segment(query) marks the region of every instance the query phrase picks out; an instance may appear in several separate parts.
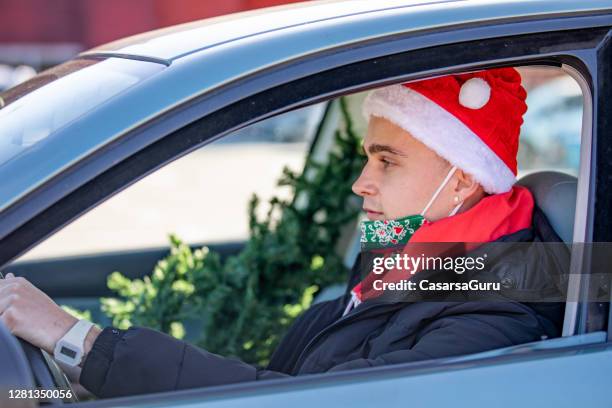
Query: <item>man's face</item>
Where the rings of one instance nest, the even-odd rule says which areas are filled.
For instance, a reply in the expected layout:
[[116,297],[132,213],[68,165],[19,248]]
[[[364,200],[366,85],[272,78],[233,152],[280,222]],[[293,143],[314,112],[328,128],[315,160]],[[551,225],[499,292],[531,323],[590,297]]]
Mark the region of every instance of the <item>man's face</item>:
[[[368,129],[364,142],[364,147],[368,160],[361,174],[352,187],[354,193],[364,198],[363,208],[370,220],[393,219],[420,213],[426,205],[452,166],[422,143],[413,137],[406,131],[387,120],[373,115],[369,122]],[[448,210],[452,193],[448,183],[425,215],[427,219],[433,220],[443,217]]]

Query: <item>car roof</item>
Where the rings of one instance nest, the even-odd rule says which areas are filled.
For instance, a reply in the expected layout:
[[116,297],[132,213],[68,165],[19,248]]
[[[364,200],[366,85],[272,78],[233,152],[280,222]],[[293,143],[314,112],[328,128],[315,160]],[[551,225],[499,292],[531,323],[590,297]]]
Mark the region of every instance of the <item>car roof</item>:
[[134,56],[156,60],[170,61],[196,52],[250,37],[310,24],[375,13],[396,12],[400,9],[412,9],[431,14],[439,12],[443,8],[452,8],[454,13],[447,13],[436,19],[428,19],[423,14],[413,22],[415,28],[423,29],[423,19],[431,21],[431,26],[442,27],[479,21],[498,20],[502,18],[540,16],[549,14],[578,13],[609,9],[612,8],[610,1],[594,0],[582,0],[578,2],[563,0],[432,0],[319,0],[255,10],[196,21],[133,36],[103,45],[88,51],[83,54],[118,54]]
[[[303,2],[236,13],[173,26],[129,37],[103,45],[92,50],[93,53],[106,53],[110,52],[171,60],[211,47],[247,37],[317,22],[379,11],[433,3],[428,0],[389,0],[383,1],[339,0],[318,0],[320,1]],[[439,0],[434,3],[458,3],[466,0]]]

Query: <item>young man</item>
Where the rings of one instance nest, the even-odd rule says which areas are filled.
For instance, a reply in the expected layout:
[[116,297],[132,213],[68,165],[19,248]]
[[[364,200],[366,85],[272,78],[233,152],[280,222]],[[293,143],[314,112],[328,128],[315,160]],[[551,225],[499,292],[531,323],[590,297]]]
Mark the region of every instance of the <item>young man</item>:
[[[511,299],[493,302],[455,301],[440,299],[431,302],[377,301],[371,272],[342,298],[314,305],[298,318],[277,349],[266,369],[219,356],[147,328],[134,327],[124,331],[109,327],[103,330],[75,320],[25,279],[9,276],[0,283],[0,319],[15,334],[52,354],[58,352],[56,345],[68,336],[86,356],[75,363],[83,367],[78,381],[99,398],[215,385],[406,362],[478,352],[560,335],[563,304],[522,303]],[[352,190],[364,199],[363,206],[369,220],[363,223],[362,243],[409,248],[405,243],[448,242],[526,242],[559,240],[536,207],[529,190],[515,185],[518,138],[526,97],[518,72],[510,67],[424,80],[377,89],[367,97],[363,109],[370,122],[364,144],[368,160]],[[546,271],[567,260],[562,251],[543,258],[532,252],[509,252],[488,268],[489,277],[503,277],[514,289],[557,290]],[[427,270],[403,278],[418,280]],[[355,277],[361,272],[359,260],[354,267]]]

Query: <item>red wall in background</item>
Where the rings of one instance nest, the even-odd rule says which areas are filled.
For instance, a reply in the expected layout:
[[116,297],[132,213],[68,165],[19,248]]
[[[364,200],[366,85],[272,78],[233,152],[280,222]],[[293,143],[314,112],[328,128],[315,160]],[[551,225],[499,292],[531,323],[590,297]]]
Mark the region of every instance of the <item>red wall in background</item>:
[[162,27],[219,15],[257,8],[295,2],[297,0],[225,0],[221,1],[199,0],[0,0],[0,44],[37,43],[74,43],[81,44],[83,48],[88,48],[130,35]]

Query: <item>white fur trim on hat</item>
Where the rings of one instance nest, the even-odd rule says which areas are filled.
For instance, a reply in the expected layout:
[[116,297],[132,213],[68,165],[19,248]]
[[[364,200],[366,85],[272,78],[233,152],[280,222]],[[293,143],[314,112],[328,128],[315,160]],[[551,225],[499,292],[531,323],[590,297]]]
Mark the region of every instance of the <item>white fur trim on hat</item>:
[[487,193],[496,194],[509,191],[516,180],[514,174],[502,160],[469,128],[456,117],[428,98],[417,92],[404,86],[398,84],[377,89],[371,92],[366,98],[362,107],[362,111],[367,120],[372,115],[387,119],[410,133],[414,137],[436,152],[440,156],[474,177]]

